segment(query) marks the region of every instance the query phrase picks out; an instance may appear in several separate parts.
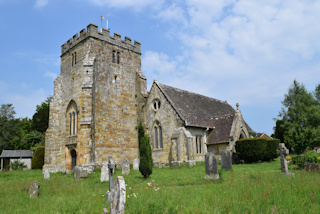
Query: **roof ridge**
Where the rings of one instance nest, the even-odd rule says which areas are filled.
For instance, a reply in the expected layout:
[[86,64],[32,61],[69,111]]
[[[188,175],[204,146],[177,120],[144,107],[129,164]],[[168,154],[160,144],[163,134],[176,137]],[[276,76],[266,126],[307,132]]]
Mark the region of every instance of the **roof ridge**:
[[162,84],[158,82],[157,82],[159,85],[172,88],[178,91],[182,91],[187,92],[191,94],[197,95],[203,97],[213,100],[223,103],[225,103],[229,105],[233,108],[227,101],[223,101],[218,99],[207,96],[197,93],[189,91],[182,89],[177,88],[172,86],[167,86],[169,85]]

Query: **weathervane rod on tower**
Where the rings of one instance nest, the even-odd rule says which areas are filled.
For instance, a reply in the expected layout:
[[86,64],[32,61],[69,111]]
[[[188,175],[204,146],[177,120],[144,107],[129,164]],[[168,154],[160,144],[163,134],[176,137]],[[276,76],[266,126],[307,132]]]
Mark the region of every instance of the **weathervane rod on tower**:
[[105,18],[101,15],[101,30],[100,30],[102,33],[102,23]]

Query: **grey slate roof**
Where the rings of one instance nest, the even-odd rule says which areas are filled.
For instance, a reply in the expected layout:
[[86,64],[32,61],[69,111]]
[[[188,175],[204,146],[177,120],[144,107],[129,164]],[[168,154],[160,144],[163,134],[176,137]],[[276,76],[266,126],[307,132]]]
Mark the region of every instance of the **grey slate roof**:
[[[210,127],[208,128],[218,127],[219,118],[224,117],[227,115],[234,115],[235,111],[226,101],[223,101],[198,94],[161,84],[156,81],[155,82],[159,87],[165,95],[182,120],[184,120],[186,126],[202,127],[205,128]],[[225,122],[224,125],[228,125]]]
[[234,115],[227,115],[223,117],[221,117],[216,119],[215,124],[215,128],[209,135],[207,140],[207,144],[215,144],[229,142],[230,138],[229,140],[232,125],[234,117]]
[[0,158],[10,158],[31,157],[32,159],[33,155],[33,151],[29,150],[3,150],[0,156]]

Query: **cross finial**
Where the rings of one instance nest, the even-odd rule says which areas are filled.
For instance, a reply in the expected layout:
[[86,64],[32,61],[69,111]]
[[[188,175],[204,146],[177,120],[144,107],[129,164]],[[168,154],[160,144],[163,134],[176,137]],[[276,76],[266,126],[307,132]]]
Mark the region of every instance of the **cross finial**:
[[239,110],[239,103],[236,103],[237,110]]

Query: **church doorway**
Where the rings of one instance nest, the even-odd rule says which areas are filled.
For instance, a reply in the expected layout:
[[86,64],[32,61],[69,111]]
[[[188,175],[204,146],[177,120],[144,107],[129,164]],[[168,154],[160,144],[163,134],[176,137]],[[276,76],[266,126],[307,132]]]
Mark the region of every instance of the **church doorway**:
[[76,162],[77,154],[75,150],[72,150],[71,153],[71,170],[73,170],[76,165]]

